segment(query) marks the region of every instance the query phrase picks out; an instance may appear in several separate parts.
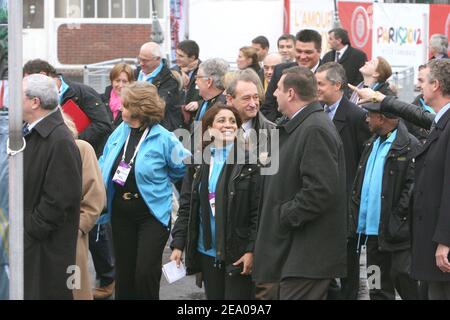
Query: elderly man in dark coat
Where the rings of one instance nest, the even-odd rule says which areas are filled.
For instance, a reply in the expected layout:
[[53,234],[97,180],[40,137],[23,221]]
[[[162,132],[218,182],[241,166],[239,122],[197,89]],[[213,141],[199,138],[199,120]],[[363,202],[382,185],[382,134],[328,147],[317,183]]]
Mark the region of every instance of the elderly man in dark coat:
[[317,84],[313,73],[305,67],[294,67],[284,71],[275,92],[280,110],[290,120],[280,128],[279,150],[272,149],[272,158],[279,151],[279,171],[274,175],[264,177],[262,201],[260,203],[260,220],[256,244],[253,276],[255,281],[261,283],[280,282],[280,299],[326,299],[328,288],[332,278],[344,277],[346,272],[346,180],[344,150],[338,132],[316,99]]
[[24,285],[25,299],[73,299],[72,290],[77,283],[76,278],[80,276],[75,268],[76,246],[79,218],[81,195],[81,160],[79,151],[69,130],[64,123],[61,112],[58,106],[58,90],[54,80],[42,74],[34,74],[23,78],[23,118],[25,122],[24,131],[26,145],[24,157]]

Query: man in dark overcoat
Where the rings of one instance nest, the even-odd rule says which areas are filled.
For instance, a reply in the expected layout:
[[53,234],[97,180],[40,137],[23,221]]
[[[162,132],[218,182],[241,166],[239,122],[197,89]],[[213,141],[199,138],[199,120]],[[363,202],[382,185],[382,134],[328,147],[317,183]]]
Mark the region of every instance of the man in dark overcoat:
[[279,152],[279,169],[276,174],[263,177],[263,194],[261,198],[259,227],[256,243],[253,276],[255,282],[264,283],[280,283],[279,299],[326,299],[329,285],[333,278],[346,276],[346,180],[344,150],[338,132],[316,99],[317,85],[313,72],[304,67],[293,67],[284,71],[275,93],[280,111],[290,120],[279,128],[279,148],[272,147],[272,154]]
[[79,152],[71,133],[64,123],[58,103],[58,90],[54,80],[42,74],[34,74],[23,78],[23,117],[25,124],[23,129],[26,142],[24,155],[24,299],[73,299],[72,290],[77,284],[77,278],[81,276],[75,265],[77,234],[78,232],[82,182],[81,177],[81,160]]

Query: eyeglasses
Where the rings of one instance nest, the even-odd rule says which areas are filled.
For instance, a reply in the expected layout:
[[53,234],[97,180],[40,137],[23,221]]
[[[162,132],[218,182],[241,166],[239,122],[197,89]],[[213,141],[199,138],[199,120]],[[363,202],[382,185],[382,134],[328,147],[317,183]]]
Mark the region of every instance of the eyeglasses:
[[203,78],[208,79],[211,77],[207,76],[196,75],[195,78],[195,79],[199,79]]

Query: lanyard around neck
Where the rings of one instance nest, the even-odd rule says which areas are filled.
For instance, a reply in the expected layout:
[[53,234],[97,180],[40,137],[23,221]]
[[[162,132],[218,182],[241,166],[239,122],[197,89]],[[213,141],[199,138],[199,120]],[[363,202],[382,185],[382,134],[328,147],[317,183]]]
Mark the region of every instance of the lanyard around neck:
[[[147,127],[144,132],[134,152],[133,156],[130,161],[129,164],[131,167],[133,164],[134,160],[141,145],[145,139],[147,134],[149,130],[149,128]],[[124,149],[122,157],[122,161],[125,162],[125,158],[126,152],[128,145],[131,133],[132,132],[130,132],[127,138]]]

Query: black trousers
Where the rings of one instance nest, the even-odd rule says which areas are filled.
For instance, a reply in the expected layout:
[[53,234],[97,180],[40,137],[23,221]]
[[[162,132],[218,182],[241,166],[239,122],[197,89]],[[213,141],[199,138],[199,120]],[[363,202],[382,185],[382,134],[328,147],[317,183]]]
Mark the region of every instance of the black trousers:
[[440,282],[428,282],[428,294],[429,300],[450,300],[450,282],[446,281],[447,282],[444,281]]
[[341,279],[341,289],[338,295],[337,294],[337,299],[352,300],[356,300],[358,296],[360,276],[360,256],[357,250],[357,238],[350,237],[347,241],[347,277]]
[[159,300],[160,281],[162,272],[162,255],[169,236],[169,230],[154,217],[149,211],[141,212],[123,211],[113,204],[112,213],[112,227],[114,250],[116,261],[116,299],[144,299]]
[[96,274],[96,278],[100,280],[100,287],[104,287],[112,283],[115,279],[115,266],[113,254],[111,227],[110,223],[106,224],[96,225],[89,233],[89,249],[91,253]]
[[200,264],[205,288],[205,293],[208,300],[254,300],[254,285],[251,279],[251,276],[245,275],[237,275],[229,276],[225,271],[225,266],[217,267],[215,265],[215,259],[216,258],[199,253]]
[[[371,300],[391,300],[395,299],[395,289],[403,300],[419,300],[419,291],[418,282],[413,279],[409,276],[411,264],[411,253],[409,249],[395,252],[383,252],[378,249],[378,236],[368,236],[367,242],[367,266],[371,272],[368,272],[369,294]],[[380,271],[378,276],[376,271]]]
[[290,277],[281,280],[280,285],[280,300],[327,300],[328,291],[330,286],[331,279],[313,279]]

